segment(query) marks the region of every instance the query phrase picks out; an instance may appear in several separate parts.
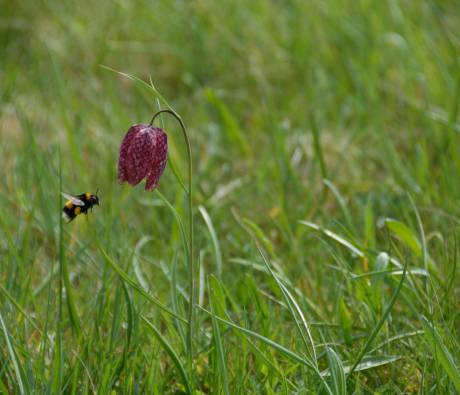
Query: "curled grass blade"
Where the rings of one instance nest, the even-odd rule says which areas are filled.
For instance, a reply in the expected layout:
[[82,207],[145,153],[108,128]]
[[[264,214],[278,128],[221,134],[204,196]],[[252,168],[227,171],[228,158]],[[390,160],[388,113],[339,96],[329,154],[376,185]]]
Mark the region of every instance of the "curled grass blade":
[[152,331],[164,350],[165,350],[172,360],[180,375],[182,379],[187,390],[188,395],[193,393],[192,389],[191,384],[187,376],[185,368],[179,357],[173,348],[163,335],[159,331],[152,323],[143,316],[140,318],[147,324],[148,328]]
[[[350,364],[344,362],[343,369],[345,375],[351,375],[352,371],[355,372],[366,370],[384,365],[398,361],[402,357],[398,355],[384,355],[382,356],[366,356],[362,358],[360,362],[357,366],[353,368]],[[325,377],[329,377],[331,374],[329,368],[321,373]]]
[[447,374],[454,385],[457,391],[460,392],[460,373],[457,367],[454,359],[452,355],[448,350],[444,343],[435,326],[424,316],[422,316],[421,319],[424,332],[429,345],[432,352],[436,360],[443,368]]
[[389,338],[369,351],[370,355],[374,353],[380,349],[395,341],[412,337],[417,336],[423,335],[425,333],[421,330],[417,330],[419,331],[414,331],[407,333],[400,334]]
[[310,228],[314,230],[322,233],[328,237],[342,245],[356,255],[361,258],[365,257],[364,252],[356,247],[349,241],[333,232],[327,229],[322,228],[318,225],[314,223],[308,221],[301,220],[299,223]]
[[106,263],[119,275],[120,279],[126,283],[132,288],[139,293],[146,299],[159,308],[163,311],[167,313],[181,321],[186,323],[187,321],[178,315],[149,294],[123,271],[108,255],[101,247],[99,249],[103,256]]
[[[349,280],[357,280],[369,277],[387,275],[398,276],[402,275],[404,271],[400,269],[387,269],[389,270],[375,271],[360,274],[346,273],[350,275]],[[417,268],[407,269],[407,274],[421,276],[429,276],[429,273],[426,272],[425,269]]]
[[132,263],[134,271],[134,274],[141,287],[147,292],[148,292],[150,288],[146,279],[145,278],[140,265],[140,261],[139,256],[140,256],[141,248],[153,238],[150,236],[143,236],[136,244],[134,249],[134,253],[132,259]]
[[[384,225],[403,243],[410,249],[415,256],[422,259],[423,267],[426,272],[431,274],[439,281],[441,281],[438,271],[438,269],[433,260],[428,254],[425,234],[419,213],[412,199],[410,198],[411,204],[415,213],[420,235],[420,240],[412,230],[405,224],[397,220],[390,218],[385,218],[379,221],[382,226]],[[427,295],[430,295],[430,291],[428,287],[428,277],[424,280]]]
[[390,218],[384,218],[379,221],[379,224],[384,225],[400,239],[403,243],[407,245],[414,254],[419,257],[422,255],[422,249],[419,241],[410,228],[405,224],[397,220]]

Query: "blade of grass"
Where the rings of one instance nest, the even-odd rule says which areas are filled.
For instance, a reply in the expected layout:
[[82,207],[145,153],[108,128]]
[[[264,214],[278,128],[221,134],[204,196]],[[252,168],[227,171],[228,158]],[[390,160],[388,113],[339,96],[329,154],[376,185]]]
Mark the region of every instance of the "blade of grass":
[[148,283],[143,274],[140,265],[139,257],[142,247],[151,240],[152,240],[152,236],[143,236],[136,244],[134,249],[134,253],[132,259],[132,263],[134,271],[134,274],[138,281],[141,287],[147,292],[150,290]]
[[[179,316],[181,315],[179,308],[179,304],[177,288],[177,280],[176,282],[177,274],[177,252],[172,260],[171,279],[171,296],[172,308],[175,313]],[[183,328],[182,324],[178,319],[174,318],[174,321],[180,337],[182,342],[183,349],[186,350],[187,346],[186,341],[186,335]]]
[[[287,306],[293,318],[297,328],[305,346],[306,350],[310,355],[312,365],[317,366],[315,345],[311,333],[310,329],[301,309],[291,294],[278,278],[271,268],[268,260],[257,241],[254,239],[257,248],[263,260],[268,271],[277,284],[281,291],[285,300]],[[300,323],[298,317],[298,315],[300,319]]]
[[66,292],[66,299],[70,322],[78,337],[81,333],[81,323],[77,311],[75,302],[75,298],[70,280],[68,265],[66,256],[64,254],[61,261],[62,269],[62,273],[64,288]]
[[40,333],[41,333],[41,331],[34,321],[26,312],[21,306],[13,297],[3,286],[4,285],[0,284],[0,290],[6,297],[15,307],[24,317],[33,327],[36,330]]
[[343,336],[346,345],[350,346],[352,343],[352,329],[353,323],[350,312],[345,303],[343,296],[341,295],[338,302],[338,309],[340,326]]
[[219,366],[219,370],[221,374],[223,385],[220,387],[223,388],[225,394],[230,394],[227,372],[227,368],[225,360],[225,355],[221,335],[219,325],[216,319],[214,311],[214,304],[213,299],[214,297],[211,292],[211,288],[209,282],[209,276],[207,285],[209,297],[209,302],[211,310],[212,315],[211,316],[213,332],[213,338],[217,354],[217,358]]
[[59,218],[59,249],[58,264],[59,272],[58,283],[59,287],[58,294],[58,307],[56,327],[56,338],[54,350],[54,358],[53,365],[54,363],[52,378],[52,393],[58,393],[62,387],[63,373],[63,363],[62,340],[62,318],[63,314],[62,310],[63,288],[64,286],[63,281],[64,277],[63,272],[63,266],[62,262],[64,257],[63,219],[60,211],[61,209],[61,200],[60,193],[62,190],[62,176],[60,152],[59,150],[59,158],[58,162],[59,170],[59,194],[58,198]]
[[[388,269],[390,270],[374,271],[361,274],[346,273],[350,275],[350,280],[357,280],[369,277],[386,275],[390,275],[397,276],[402,275],[403,271],[404,270],[398,269]],[[407,272],[408,274],[422,276],[429,276],[429,272],[428,274],[424,269],[418,268],[414,268],[412,269],[408,269]]]
[[178,315],[149,294],[123,271],[119,266],[115,264],[102,247],[98,247],[103,256],[106,263],[118,274],[122,281],[126,282],[128,285],[139,293],[146,299],[159,308],[163,311],[167,313],[181,321],[187,324],[187,321]]
[[[214,314],[218,313],[227,317],[228,320],[230,320],[227,313],[228,309],[226,308],[225,297],[226,292],[222,289],[222,285],[217,278],[211,275],[209,278],[209,283],[212,289],[214,298]],[[246,342],[253,351],[255,355],[262,359],[263,361],[273,372],[281,377],[283,381],[287,381],[292,388],[293,385],[290,381],[286,379],[284,371],[276,366],[275,366],[274,362],[270,361],[263,351],[243,333],[237,331],[236,334],[241,340],[241,341]]]
[[324,159],[320,139],[320,134],[313,112],[310,112],[309,117],[310,127],[313,137],[314,148],[315,154],[317,158],[320,165],[321,176],[324,182],[328,178],[327,174],[327,170]]
[[183,223],[181,218],[178,212],[177,211],[161,192],[157,189],[155,191],[156,193],[170,210],[174,216],[175,219],[179,228],[182,239],[186,261],[188,262],[190,257],[189,256],[189,251],[187,237]]
[[[392,363],[401,359],[401,356],[395,355],[385,355],[383,356],[366,356],[362,358],[359,364],[355,367],[353,371],[356,372],[366,370],[377,367]],[[352,371],[352,367],[348,363],[343,364],[344,375],[351,375]],[[325,377],[331,376],[329,369],[322,372]]]
[[[315,313],[316,317],[325,320],[320,309],[313,301],[306,297],[306,295],[298,288],[294,286],[284,274],[278,271],[277,275],[284,283],[288,284],[290,288],[294,291],[297,297],[304,299],[303,300],[308,306],[313,313]],[[257,263],[250,260],[239,258],[230,258],[228,262],[236,263],[243,266],[249,267],[257,271],[264,273],[266,272],[265,265],[261,265]]]
[[419,242],[416,237],[413,233],[411,229],[405,224],[397,220],[390,218],[384,218],[379,221],[379,223],[388,227],[402,242],[406,244],[415,255],[419,257],[422,255],[422,249]]
[[[81,325],[79,317],[77,312],[73,290],[70,280],[68,265],[64,247],[64,233],[62,227],[62,217],[63,216],[59,215],[59,252],[60,272],[62,280],[66,293],[66,299],[69,316],[72,327],[79,337],[81,333]],[[59,186],[60,187],[59,196],[62,189],[62,176],[61,169],[59,166]],[[61,166],[60,154],[59,152],[59,165]],[[60,209],[61,205],[59,205],[59,209],[58,213],[61,214]]]
[[253,239],[261,243],[265,249],[272,257],[276,257],[275,249],[272,243],[269,238],[265,235],[264,231],[261,229],[259,225],[252,221],[247,218],[241,218],[234,213],[234,215],[237,220],[244,229],[252,235]]
[[222,273],[222,256],[219,242],[217,236],[216,232],[211,219],[207,211],[204,206],[199,206],[198,208],[205,222],[209,232],[213,246],[216,261],[216,265],[217,277],[221,279]]
[[8,394],[9,392],[8,388],[7,388],[2,379],[0,379],[0,393],[3,394]]
[[326,353],[328,362],[329,370],[332,380],[332,390],[333,394],[338,395],[346,395],[347,391],[346,390],[346,379],[344,370],[343,365],[341,360],[334,350],[329,347],[326,347]]
[[117,70],[108,66],[102,65],[99,66],[104,69],[115,73],[129,79],[138,83],[145,88],[146,88],[153,92],[169,109],[173,110],[173,109],[166,100],[154,86],[153,84],[149,84],[143,80],[133,75],[123,72]]
[[4,321],[3,316],[0,311],[0,323],[1,327],[7,347],[9,357],[10,357],[16,377],[18,386],[19,386],[19,390],[21,394],[30,394],[30,387],[26,376],[22,366],[17,357],[15,349],[11,340],[10,334],[6,326]]
[[349,229],[351,229],[354,234],[356,230],[354,226],[350,212],[347,206],[344,198],[340,193],[336,186],[333,184],[331,180],[327,179],[323,180],[324,185],[330,190],[337,201],[341,210],[344,215],[345,219]]
[[[306,350],[310,357],[312,366],[314,366],[316,373],[323,383],[327,391],[330,392],[330,389],[327,384],[323,379],[318,369],[315,346],[310,329],[301,309],[289,291],[275,274],[272,269],[268,259],[263,252],[258,240],[256,236],[253,232],[254,229],[260,233],[256,234],[263,239],[261,240],[267,239],[260,228],[252,226],[252,221],[243,219],[240,223],[244,228],[253,240],[264,262],[267,269],[283,294],[284,299],[303,341]],[[300,323],[297,316],[297,314],[300,318]],[[273,246],[270,242],[269,246]]]
[[125,298],[126,308],[127,323],[126,338],[124,350],[124,364],[126,364],[127,357],[129,352],[131,342],[133,334],[133,331],[136,319],[135,308],[132,298],[125,283],[121,280],[121,285],[122,285]]
[[[214,317],[219,321],[241,332],[257,339],[261,341],[274,349],[278,351],[292,360],[305,366],[311,369],[316,372],[316,369],[309,361],[290,350],[285,347],[262,335],[258,333],[245,328],[217,316]],[[200,306],[196,306],[201,310],[210,316],[214,315],[211,312]]]
[[400,334],[389,338],[369,351],[369,354],[373,354],[380,349],[393,342],[399,340],[416,336],[422,335],[424,332],[420,330],[416,331]]
[[402,277],[395,291],[394,292],[390,301],[382,316],[373,329],[361,351],[355,361],[350,371],[350,375],[355,371],[366,353],[372,344],[379,331],[387,319],[395,303],[402,288],[402,286],[406,277],[406,274],[408,262],[406,259],[404,266]]
[[[431,274],[439,281],[441,281],[438,271],[438,269],[434,262],[429,255],[427,251],[425,234],[424,233],[423,227],[419,213],[411,198],[410,197],[411,204],[415,213],[418,227],[419,227],[420,237],[420,241],[411,229],[406,224],[391,218],[385,218],[379,221],[380,224],[388,227],[396,237],[409,247],[409,248],[417,257],[422,259],[423,266],[427,273]],[[430,291],[427,287],[428,278],[424,280],[427,295],[430,295]]]
[[226,105],[215,93],[212,89],[209,88],[205,90],[205,97],[215,110],[218,117],[219,123],[228,137],[229,145],[239,147],[240,151],[247,157],[251,156],[251,151],[246,138],[245,138],[237,121]]
[[[431,263],[431,268],[434,269],[436,274],[437,268],[429,257],[427,249],[426,239],[423,224],[421,219],[420,214],[410,194],[408,196],[413,210],[415,214],[417,223],[419,229],[421,249],[421,255],[424,269],[428,272],[429,268],[429,263]],[[425,290],[427,297],[430,315],[432,315],[433,311],[432,294],[429,282],[429,277],[425,277],[423,280],[425,286]]]
[[344,238],[329,230],[321,228],[320,226],[314,223],[308,221],[300,220],[299,223],[310,228],[314,230],[322,233],[334,240],[348,249],[353,253],[359,257],[363,258],[365,256],[364,252],[356,247],[350,242]]

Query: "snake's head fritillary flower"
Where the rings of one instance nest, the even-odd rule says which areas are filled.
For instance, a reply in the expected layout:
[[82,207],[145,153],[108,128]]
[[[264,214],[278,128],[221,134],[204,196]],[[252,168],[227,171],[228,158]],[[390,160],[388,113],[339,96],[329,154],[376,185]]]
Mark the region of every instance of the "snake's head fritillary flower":
[[120,149],[118,164],[118,180],[121,182],[127,181],[130,185],[137,185],[142,179],[146,178],[145,190],[152,190],[156,188],[166,166],[168,149],[166,133],[160,128],[149,125],[138,124],[130,127],[123,140]]

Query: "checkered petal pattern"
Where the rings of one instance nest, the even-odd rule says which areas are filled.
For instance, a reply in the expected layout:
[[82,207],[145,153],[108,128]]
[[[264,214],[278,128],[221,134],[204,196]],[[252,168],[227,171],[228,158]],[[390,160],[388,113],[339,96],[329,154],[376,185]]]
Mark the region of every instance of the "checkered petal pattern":
[[137,124],[130,127],[123,140],[120,148],[118,164],[118,180],[121,182],[127,181],[130,185],[136,185],[146,177],[146,181],[145,190],[154,190],[158,185],[159,180],[164,171],[166,165],[168,152],[167,135],[162,129],[148,125]]

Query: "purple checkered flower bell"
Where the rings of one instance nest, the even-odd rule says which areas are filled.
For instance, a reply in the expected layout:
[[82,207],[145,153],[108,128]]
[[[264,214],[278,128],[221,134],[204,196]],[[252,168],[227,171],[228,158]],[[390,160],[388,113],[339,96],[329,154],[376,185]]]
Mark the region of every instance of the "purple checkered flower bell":
[[137,185],[142,179],[147,178],[145,190],[152,190],[156,188],[166,166],[168,149],[166,133],[160,128],[149,125],[138,124],[130,127],[123,140],[120,149],[118,164],[118,180],[121,182],[127,181],[130,185]]

